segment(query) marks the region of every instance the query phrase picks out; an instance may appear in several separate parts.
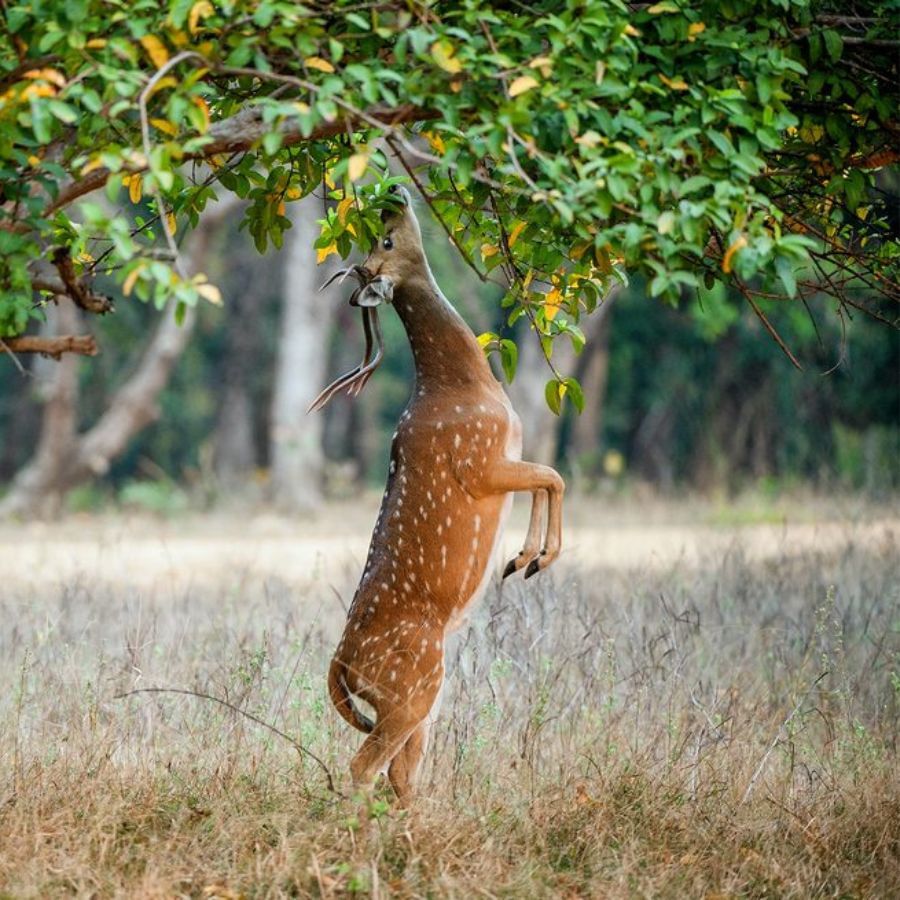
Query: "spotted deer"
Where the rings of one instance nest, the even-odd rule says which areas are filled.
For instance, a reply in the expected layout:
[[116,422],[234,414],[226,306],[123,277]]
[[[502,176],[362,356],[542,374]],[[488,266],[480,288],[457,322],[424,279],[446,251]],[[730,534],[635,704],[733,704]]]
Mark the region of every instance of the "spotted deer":
[[[365,288],[355,294],[357,305],[370,308],[390,299],[406,330],[416,366],[413,393],[393,436],[387,483],[361,580],[349,611],[346,627],[331,663],[328,678],[330,696],[342,718],[368,735],[350,764],[354,785],[367,788],[384,768],[402,806],[412,799],[443,682],[445,641],[488,584],[493,556],[515,491],[532,493],[530,522],[522,551],[507,564],[503,578],[524,568],[526,579],[547,567],[560,555],[563,479],[550,467],[521,461],[522,426],[469,327],[438,288],[425,257],[420,230],[407,193],[401,189],[403,206],[383,216],[384,235],[362,267],[354,267]],[[335,382],[332,389],[352,384],[371,375],[371,362]],[[362,698],[375,712],[374,721],[359,709],[352,697]],[[367,333],[366,363],[372,350],[369,320],[365,318]]]

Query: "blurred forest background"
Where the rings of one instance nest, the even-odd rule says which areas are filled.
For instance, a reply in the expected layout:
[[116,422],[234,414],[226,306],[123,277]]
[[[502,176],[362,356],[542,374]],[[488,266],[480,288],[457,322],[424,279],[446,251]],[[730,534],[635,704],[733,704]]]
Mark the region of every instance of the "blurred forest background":
[[[161,512],[234,503],[272,504],[288,512],[307,511],[329,497],[346,497],[383,480],[391,432],[411,390],[412,364],[400,323],[390,311],[383,317],[388,359],[359,399],[337,398],[322,414],[304,414],[320,387],[355,364],[363,348],[359,312],[347,306],[348,287],[317,293],[336,257],[317,267],[313,243],[323,202],[313,197],[294,205],[293,224],[282,250],[259,257],[246,233],[237,231],[238,206],[215,207],[186,249],[193,266],[221,288],[224,303],[192,310],[182,328],[153,307],[120,295],[115,316],[86,320],[66,301],[48,311],[48,331],[94,331],[102,350],[96,359],[0,358],[0,510],[12,515],[100,508],[109,503]],[[576,490],[611,492],[646,483],[665,493],[796,489],[861,491],[881,500],[900,486],[900,334],[860,314],[837,316],[829,309],[792,303],[766,311],[805,369],[797,372],[742,300],[720,293],[683,297],[677,309],[648,298],[643,282],[633,281],[582,324],[589,341],[580,357],[559,341],[555,360],[561,370],[576,374],[585,388],[586,408],[580,417],[569,407],[559,419],[546,408],[542,389],[549,375],[535,339],[523,327],[513,330],[520,347],[519,372],[509,390],[526,428],[526,452],[532,459],[558,464]],[[425,221],[427,249],[438,283],[477,333],[491,330],[509,336],[499,288],[481,283],[452,250],[439,226]]]

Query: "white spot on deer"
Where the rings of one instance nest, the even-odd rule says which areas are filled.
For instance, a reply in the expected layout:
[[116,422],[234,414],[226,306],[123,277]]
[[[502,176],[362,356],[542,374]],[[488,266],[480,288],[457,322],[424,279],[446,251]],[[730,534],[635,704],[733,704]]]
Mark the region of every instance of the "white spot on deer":
[[447,546],[442,544],[441,551],[441,565],[442,569],[446,569],[447,553]]
[[461,444],[461,437],[459,433],[454,434],[454,447],[459,448]]
[[391,460],[389,467],[389,474],[394,474],[394,473],[396,469],[396,464],[395,460]]
[[436,650],[440,650],[442,644],[441,640],[436,640],[435,639],[434,644]]
[[451,527],[452,521],[452,517],[448,515],[445,520],[447,528]]
[[455,412],[460,413],[463,411],[461,406],[460,405],[456,405],[454,408]]

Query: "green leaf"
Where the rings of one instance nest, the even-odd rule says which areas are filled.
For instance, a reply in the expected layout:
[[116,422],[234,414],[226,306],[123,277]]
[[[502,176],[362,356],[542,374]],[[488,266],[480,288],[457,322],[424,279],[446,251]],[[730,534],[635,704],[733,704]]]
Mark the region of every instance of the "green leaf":
[[516,374],[518,358],[518,351],[516,343],[509,339],[502,339],[500,343],[501,364],[508,383],[512,383]]
[[547,382],[545,389],[545,401],[552,412],[556,415],[560,415],[562,397],[566,389],[563,383],[554,378]]
[[566,394],[571,400],[579,414],[583,413],[584,405],[584,397],[582,388],[578,380],[573,377],[569,377],[564,380],[564,384],[566,388]]

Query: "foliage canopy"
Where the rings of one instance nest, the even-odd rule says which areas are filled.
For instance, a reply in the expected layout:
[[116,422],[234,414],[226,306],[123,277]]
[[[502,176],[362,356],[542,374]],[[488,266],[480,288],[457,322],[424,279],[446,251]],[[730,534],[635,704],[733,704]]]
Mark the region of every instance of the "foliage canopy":
[[[395,155],[473,269],[504,284],[510,323],[525,315],[542,337],[549,362],[555,336],[582,342],[578,318],[598,305],[612,280],[641,272],[653,294],[674,302],[682,292],[730,283],[780,341],[764,311],[766,302],[835,297],[839,314],[857,307],[895,324],[900,281],[896,233],[884,169],[900,159],[900,124],[897,120],[897,2],[854,3],[852,16],[839,3],[805,0],[628,3],[612,0],[496,4],[251,0],[12,0],[4,4],[0,60],[0,338],[20,335],[53,292],[92,298],[84,279],[113,272],[126,294],[163,304],[219,300],[217,288],[181,269],[175,246],[217,192],[230,191],[247,200],[244,222],[260,250],[279,245],[290,223],[285,205],[323,185],[329,198],[318,244],[320,258],[370,246],[389,179],[388,158]],[[555,371],[547,399],[556,408],[564,393],[579,401],[578,384]],[[484,343],[501,351],[510,373],[516,360],[509,341],[487,334]],[[76,200],[105,187],[107,202]]]

